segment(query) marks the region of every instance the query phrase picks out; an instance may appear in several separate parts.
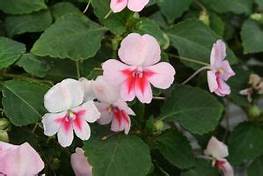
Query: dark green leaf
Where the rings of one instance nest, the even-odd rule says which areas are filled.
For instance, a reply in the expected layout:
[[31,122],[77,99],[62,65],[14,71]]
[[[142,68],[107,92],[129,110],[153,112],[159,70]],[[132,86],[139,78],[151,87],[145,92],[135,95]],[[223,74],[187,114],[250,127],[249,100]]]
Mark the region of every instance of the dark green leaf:
[[263,175],[263,166],[262,168],[263,164],[263,158],[262,156],[253,161],[252,165],[251,163],[247,170],[247,172],[248,176],[259,176]]
[[12,36],[25,33],[28,32],[39,32],[43,31],[48,27],[50,26],[52,22],[52,18],[50,12],[47,10],[43,11],[41,11],[30,14],[25,15],[13,16],[8,16],[5,20],[5,27],[8,35],[12,37]]
[[60,18],[44,32],[34,45],[31,51],[34,54],[38,56],[48,56],[56,58],[69,58],[73,60],[82,60],[87,59],[94,56],[100,47],[101,46],[101,42],[105,29],[101,27],[84,16],[75,14],[68,14],[70,15],[65,15]]
[[46,9],[47,7],[45,4],[45,0],[0,0],[0,10],[1,10],[6,13],[11,14],[27,14],[32,12],[41,10],[42,9]]
[[3,103],[4,111],[6,115],[13,124],[17,126],[22,126],[35,123],[39,120],[40,120],[44,112],[43,101],[44,94],[45,94],[49,87],[45,85],[27,81],[17,80],[12,80],[4,83],[2,93],[3,93],[3,97],[2,102]]
[[193,133],[200,134],[207,133],[215,128],[218,124],[223,111],[223,106],[217,101],[215,97],[208,93],[208,92],[201,89],[188,86],[179,86],[172,89],[172,94],[167,100],[162,108],[162,113],[161,117],[163,117],[178,121],[182,126]]
[[4,37],[0,37],[0,69],[5,68],[6,68],[11,65],[21,57],[21,55],[25,53],[26,49],[24,44],[20,43]]
[[245,161],[252,160],[263,154],[263,129],[255,124],[249,123],[243,123],[236,127],[231,135],[229,139],[229,151],[230,155],[229,157],[231,164],[235,165],[239,165],[243,162]]
[[189,168],[193,166],[195,161],[192,154],[192,149],[186,137],[185,138],[182,134],[175,130],[169,130],[171,131],[167,131],[163,134],[157,138],[157,147],[163,156],[172,164],[181,169],[185,169]]
[[93,167],[93,175],[96,176],[140,176],[145,176],[149,171],[151,167],[151,158],[149,149],[147,145],[139,138],[135,136],[131,136],[117,135],[110,138],[106,140],[96,139],[85,142],[85,154],[87,155],[90,162]]
[[66,14],[75,13],[80,14],[81,12],[77,7],[72,4],[68,2],[58,2],[60,3],[56,3],[53,7],[52,5],[51,10],[53,16],[55,19],[55,20],[62,16]]

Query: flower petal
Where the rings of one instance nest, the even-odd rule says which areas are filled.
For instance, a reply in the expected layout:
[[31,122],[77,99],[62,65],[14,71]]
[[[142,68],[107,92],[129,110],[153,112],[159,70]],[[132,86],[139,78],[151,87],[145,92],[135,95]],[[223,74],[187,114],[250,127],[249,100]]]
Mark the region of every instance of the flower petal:
[[218,88],[218,86],[215,73],[212,71],[207,71],[207,79],[210,92],[215,92]]
[[149,104],[152,100],[152,90],[150,84],[146,79],[145,81],[142,77],[142,79],[136,79],[135,88],[135,92],[136,96],[139,100],[140,102]]
[[76,113],[81,112],[83,113],[81,115],[83,119],[91,123],[95,122],[96,121],[100,118],[100,113],[97,108],[93,101],[89,101],[85,103],[80,106],[73,109],[71,110]]
[[88,140],[90,138],[91,132],[89,124],[83,119],[80,118],[80,120],[79,118],[76,122],[76,119],[73,123],[73,128],[76,135],[78,137],[82,140]]
[[115,132],[119,132],[124,130],[124,133],[127,134],[128,134],[131,126],[131,123],[130,118],[125,111],[121,110],[118,110],[120,111],[116,113],[114,118],[113,118],[111,126],[111,130]]
[[151,70],[149,71],[153,72],[152,77],[151,75],[148,79],[153,86],[158,88],[165,89],[169,88],[172,84],[174,80],[175,70],[170,64],[165,62],[162,62],[155,65],[148,67],[144,68],[147,70]]
[[47,113],[42,117],[42,121],[44,130],[44,134],[48,136],[52,136],[56,134],[60,128],[61,126],[61,124],[56,120],[63,118],[67,114],[66,110],[65,112],[57,113]]
[[121,86],[120,91],[121,98],[125,101],[132,101],[135,97],[135,79],[133,77],[129,77]]
[[94,81],[93,80],[89,80],[85,78],[80,78],[79,80],[81,84],[81,86],[84,91],[84,102],[95,99],[96,98],[92,88],[93,86]]
[[149,0],[129,0],[128,3],[128,8],[132,11],[136,12],[140,12],[149,2]]
[[159,44],[155,38],[147,34],[146,34],[142,36],[136,33],[132,33],[125,37],[121,43],[121,46],[118,52],[119,58],[125,63],[129,65],[138,66],[147,66],[152,65],[158,62],[161,58],[160,53],[161,55],[161,52]]
[[224,176],[234,176],[234,172],[233,168],[227,160],[225,160],[225,164],[223,165],[223,169],[222,170],[224,174]]
[[128,0],[111,0],[110,7],[113,12],[116,13],[121,11],[127,6]]
[[109,103],[107,104],[112,104],[112,103],[117,101],[120,97],[120,92],[118,87],[112,85],[105,81],[102,76],[99,76],[93,84],[93,90],[95,94],[97,99],[102,102]]
[[67,110],[71,108],[79,105],[82,103],[84,96],[84,92],[79,81],[72,79],[66,79],[61,82],[55,85],[45,94],[44,99],[44,104],[46,108],[49,112],[59,112]]
[[218,81],[218,89],[214,92],[219,96],[225,96],[230,94],[231,92],[231,90],[229,86],[224,80],[220,79]]
[[67,147],[71,145],[73,141],[74,137],[72,124],[71,123],[68,127],[68,128],[61,127],[58,132],[57,137],[58,135],[58,140],[59,144],[63,147]]
[[[28,175],[37,175],[44,167],[44,163],[37,152],[27,143],[25,143],[19,146],[16,145],[10,146],[9,146],[7,150],[1,151],[0,160],[1,158],[0,171],[0,172],[4,173],[4,174],[12,176],[16,176],[17,174],[25,176]],[[1,147],[2,146],[6,144],[2,142],[1,142],[0,143],[0,149]]]
[[228,147],[223,143],[216,138],[214,137],[213,137],[209,140],[206,150],[203,152],[207,155],[211,156],[216,159],[219,160],[224,158],[228,156]]
[[112,120],[113,118],[113,114],[110,110],[109,112],[110,104],[104,103],[96,103],[96,105],[98,109],[101,114],[101,117],[96,121],[100,124],[103,125],[109,124]]
[[227,80],[231,77],[235,75],[235,73],[232,69],[228,61],[226,59],[224,62],[223,60],[222,66],[224,70],[222,77],[224,81],[225,80],[226,81]]
[[210,63],[212,68],[215,67],[216,67],[223,61],[226,56],[226,48],[225,43],[221,40],[217,40],[216,43],[213,44],[213,46],[210,57]]
[[125,101],[121,100],[118,101],[112,105],[117,107],[118,107],[118,108],[123,110],[129,115],[135,116],[135,112],[131,109]]
[[71,155],[71,165],[73,170],[75,174],[75,176],[92,176],[92,167],[89,163],[87,159],[84,154],[84,151],[80,148],[76,148],[76,152]]
[[117,86],[118,85],[120,85],[124,80],[125,82],[126,78],[122,71],[123,70],[130,68],[130,67],[124,64],[117,60],[113,59],[110,59],[108,60],[102,64],[103,74],[103,78],[104,80]]

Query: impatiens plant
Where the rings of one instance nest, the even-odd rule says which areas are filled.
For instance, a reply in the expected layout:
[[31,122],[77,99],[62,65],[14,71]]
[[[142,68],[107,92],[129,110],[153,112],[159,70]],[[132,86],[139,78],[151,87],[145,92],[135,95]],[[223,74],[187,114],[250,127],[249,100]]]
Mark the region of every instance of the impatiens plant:
[[27,0],[0,0],[0,86],[2,94],[0,112],[0,176],[66,175],[89,176],[232,176],[240,175],[263,176],[263,101],[262,97],[263,87],[262,57],[263,47],[263,3],[258,0],[76,0]]

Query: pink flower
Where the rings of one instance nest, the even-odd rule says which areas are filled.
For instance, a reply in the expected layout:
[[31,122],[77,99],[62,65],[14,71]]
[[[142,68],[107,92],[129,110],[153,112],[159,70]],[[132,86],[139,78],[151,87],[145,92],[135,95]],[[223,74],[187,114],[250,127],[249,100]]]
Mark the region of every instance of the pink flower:
[[218,40],[213,46],[210,58],[211,70],[207,72],[208,82],[209,87],[210,91],[215,93],[219,96],[222,96],[229,95],[231,91],[229,86],[227,85],[225,81],[226,81],[231,77],[235,75],[235,74],[227,60],[224,60],[226,56],[226,48],[225,44],[222,40]]
[[120,86],[120,90],[121,98],[125,101],[132,101],[136,97],[143,103],[150,103],[152,99],[152,93],[151,84],[155,87],[162,89],[166,89],[170,87],[174,80],[175,70],[169,63],[163,62],[158,63],[161,58],[160,54],[161,54],[160,46],[159,45],[155,38],[147,34],[142,36],[136,33],[131,33],[121,42],[121,46],[118,52],[118,54],[122,62],[114,59],[111,59],[103,63],[102,67],[104,72],[103,71],[103,76],[106,81],[110,83],[115,85]]
[[19,175],[24,176],[30,176],[37,175],[44,167],[44,163],[37,152],[27,143],[25,143],[21,145],[14,145],[2,142],[0,142],[0,175],[15,176]]
[[234,176],[234,172],[232,167],[228,161],[224,158],[228,156],[228,148],[225,144],[218,140],[214,137],[212,137],[209,141],[207,147],[205,151],[204,150],[205,155],[213,157],[212,158],[213,162],[213,166],[220,170],[224,173],[224,176]]
[[111,0],[110,7],[111,9],[114,13],[122,11],[126,6],[132,11],[136,12],[140,12],[149,2],[149,0]]
[[72,79],[66,79],[52,87],[46,94],[44,98],[44,103],[45,107],[49,112],[44,115],[42,121],[44,127],[44,131],[45,135],[49,136],[53,136],[57,133],[58,138],[58,142],[64,147],[71,145],[74,137],[73,131],[75,132],[76,136],[83,140],[88,140],[90,137],[90,128],[88,122],[93,123],[101,116],[97,109],[93,101],[91,100],[83,103],[84,97],[84,91],[79,81]]
[[71,155],[71,165],[75,174],[75,176],[92,176],[92,167],[89,163],[87,159],[84,154],[84,151],[80,148],[76,148],[76,152]]
[[111,130],[115,132],[123,131],[123,129],[126,135],[129,131],[131,126],[131,123],[129,115],[135,115],[135,113],[128,107],[127,103],[120,99],[119,90],[118,88],[108,83],[101,76],[96,79],[96,80],[93,84],[93,90],[96,96],[96,97],[99,101],[96,105],[99,110],[101,113],[101,117],[98,121],[99,124],[105,125],[111,123]]

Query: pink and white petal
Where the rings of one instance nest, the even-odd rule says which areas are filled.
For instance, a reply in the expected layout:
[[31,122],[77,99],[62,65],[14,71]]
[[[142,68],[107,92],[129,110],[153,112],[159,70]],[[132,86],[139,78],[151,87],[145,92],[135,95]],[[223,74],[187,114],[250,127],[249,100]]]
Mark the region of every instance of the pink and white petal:
[[111,126],[111,130],[115,132],[117,132],[124,131],[126,135],[127,133],[128,135],[131,125],[130,119],[129,117],[127,118],[128,122],[126,122],[123,118],[120,123],[117,119],[118,118],[113,118]]
[[152,100],[152,90],[149,82],[146,80],[142,82],[141,81],[137,79],[136,81],[135,88],[135,93],[137,98],[138,98],[140,102],[149,104]]
[[71,145],[72,143],[74,138],[73,129],[72,125],[67,129],[66,129],[62,127],[59,130],[57,135],[59,144],[63,147],[67,147]]
[[76,148],[76,152],[71,155],[71,165],[73,170],[75,174],[75,176],[92,176],[92,167],[89,163],[87,159],[84,154],[84,151],[80,148]]
[[135,116],[136,115],[134,111],[130,108],[126,102],[122,100],[117,101],[116,103],[112,104],[117,107],[122,110],[123,110],[129,115]]
[[83,119],[91,123],[95,122],[96,121],[100,118],[100,113],[97,108],[94,102],[92,101],[88,101],[86,102],[80,106],[73,109],[71,110],[74,112],[80,115],[82,119]]
[[121,43],[121,44],[120,48],[118,52],[119,58],[125,63],[129,65],[136,66],[143,66],[141,65],[147,66],[152,65],[160,61],[160,54],[161,52],[159,44],[155,38],[147,34],[142,36],[140,34],[136,33],[132,33],[125,37]]
[[46,109],[50,112],[59,112],[67,110],[73,107],[77,106],[82,103],[84,96],[84,91],[82,90],[80,82],[76,80],[72,79],[66,79],[61,82],[55,85],[45,94],[44,99],[44,104]]
[[81,86],[84,91],[84,102],[95,99],[96,98],[92,88],[94,83],[94,80],[89,80],[85,78],[80,78],[79,80],[81,84]]
[[214,92],[219,96],[225,96],[230,94],[231,92],[231,90],[227,83],[223,80],[221,79],[219,79],[218,82],[219,88]]
[[120,97],[120,92],[118,87],[114,86],[106,81],[104,80],[102,76],[98,76],[96,80],[93,85],[93,90],[96,96],[96,97],[99,101],[111,104],[114,102],[116,102]]
[[126,69],[129,69],[130,67],[124,64],[117,60],[113,59],[110,59],[106,61],[102,64],[103,74],[103,78],[104,80],[117,86],[121,84],[122,82],[126,80],[126,76],[121,72]]
[[216,74],[212,71],[207,71],[207,77],[208,85],[210,92],[214,92],[218,89],[218,85],[216,77]]
[[131,81],[127,80],[121,85],[120,92],[121,98],[125,101],[130,101],[134,100],[135,96],[135,83],[131,83]]
[[111,122],[113,118],[113,114],[109,108],[110,108],[110,105],[106,103],[96,103],[95,102],[96,106],[101,114],[100,118],[96,121],[101,125],[105,125],[110,123]]
[[222,77],[223,75],[223,80],[225,80],[225,81],[229,79],[231,77],[235,75],[235,73],[232,69],[228,61],[226,59],[224,62],[223,60],[222,66],[224,70],[223,74]]
[[230,163],[226,160],[225,159],[225,164],[223,165],[223,169],[222,170],[224,174],[224,176],[234,176],[234,170]]
[[19,146],[11,144],[4,142],[0,141],[0,149],[1,155],[3,151],[5,151],[15,149]]
[[149,0],[129,0],[128,3],[128,8],[132,11],[136,12],[140,12],[149,2]]
[[78,119],[76,122],[76,119],[73,123],[73,128],[76,135],[76,136],[82,140],[87,140],[89,139],[91,134],[91,130],[89,124],[83,119]]
[[110,7],[113,12],[116,13],[121,11],[127,6],[128,0],[111,0]]
[[46,113],[42,118],[42,122],[44,130],[44,134],[48,136],[52,136],[56,134],[60,128],[61,127],[61,123],[58,122],[58,119],[64,118],[67,113],[65,110],[65,112],[57,113]]
[[211,137],[211,138],[208,143],[206,150],[204,152],[206,155],[211,156],[216,159],[219,160],[224,158],[228,156],[229,152],[228,154],[228,148],[224,143],[220,141],[216,138],[215,137]]
[[172,84],[174,80],[175,73],[176,73],[174,68],[170,64],[165,62],[162,62],[155,65],[148,67],[145,68],[145,70],[148,70],[152,72],[153,73],[148,79],[153,86],[161,89],[165,89],[169,88]]
[[213,46],[210,57],[210,63],[212,68],[214,68],[218,66],[219,66],[226,56],[226,48],[225,43],[221,40],[217,40],[213,45]]

